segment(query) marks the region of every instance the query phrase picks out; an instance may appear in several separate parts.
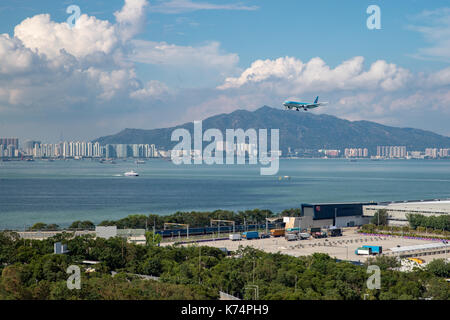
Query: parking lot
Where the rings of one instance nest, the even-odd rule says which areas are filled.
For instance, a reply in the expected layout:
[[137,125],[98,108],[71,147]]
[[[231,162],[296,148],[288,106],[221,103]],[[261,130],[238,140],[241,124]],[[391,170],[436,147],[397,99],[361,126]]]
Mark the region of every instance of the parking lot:
[[[407,246],[428,243],[432,243],[432,241],[427,241],[412,239],[405,239],[400,237],[384,236],[369,236],[358,234],[354,228],[344,229],[343,236],[318,239],[288,241],[283,237],[271,238],[252,240],[242,240],[238,241],[224,240],[204,242],[199,245],[201,245],[221,248],[225,248],[230,251],[235,251],[240,246],[250,246],[270,253],[274,253],[278,252],[295,256],[299,256],[310,255],[314,253],[325,253],[338,259],[364,262],[368,256],[355,254],[355,250],[359,247],[366,245],[383,246],[383,252],[389,251],[389,248],[400,246]],[[427,262],[439,256],[428,256],[424,258]],[[199,244],[184,244],[186,246]],[[167,245],[172,243],[165,243],[161,245]]]

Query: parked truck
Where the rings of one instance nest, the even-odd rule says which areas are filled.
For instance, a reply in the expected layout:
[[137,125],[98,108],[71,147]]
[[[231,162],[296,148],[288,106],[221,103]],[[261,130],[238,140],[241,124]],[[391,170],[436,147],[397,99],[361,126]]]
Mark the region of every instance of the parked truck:
[[237,241],[241,240],[241,234],[237,233],[233,233],[235,234],[230,234],[229,236],[229,240],[236,241]]
[[355,254],[360,255],[370,255],[372,254],[372,250],[373,249],[364,247],[360,247],[355,250]]
[[325,238],[327,237],[327,233],[325,232],[320,231],[316,232],[311,232],[312,237],[315,238]]
[[285,239],[288,241],[293,241],[298,240],[298,235],[294,233],[286,233],[285,235]]
[[273,237],[277,237],[284,236],[285,234],[285,229],[271,229],[270,231],[270,235]]
[[371,250],[371,254],[381,254],[382,252],[382,246],[374,246],[364,245],[361,247],[366,248],[370,248]]
[[258,239],[259,237],[259,232],[257,231],[247,231],[242,233],[242,238],[249,240],[254,239]]
[[310,238],[312,236],[308,233],[299,233],[299,239],[301,240],[305,240]]
[[328,233],[330,237],[342,236],[342,230],[339,228],[332,228],[328,230]]

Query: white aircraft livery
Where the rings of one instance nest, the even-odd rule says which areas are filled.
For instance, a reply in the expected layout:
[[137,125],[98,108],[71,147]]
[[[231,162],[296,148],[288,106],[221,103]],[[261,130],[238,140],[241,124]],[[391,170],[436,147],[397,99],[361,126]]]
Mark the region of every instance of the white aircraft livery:
[[310,109],[316,108],[322,105],[326,105],[328,103],[326,102],[319,103],[318,101],[319,97],[317,96],[314,101],[313,103],[309,103],[292,101],[286,101],[282,104],[284,105],[286,109],[296,109],[298,112],[302,107],[306,112],[309,108]]

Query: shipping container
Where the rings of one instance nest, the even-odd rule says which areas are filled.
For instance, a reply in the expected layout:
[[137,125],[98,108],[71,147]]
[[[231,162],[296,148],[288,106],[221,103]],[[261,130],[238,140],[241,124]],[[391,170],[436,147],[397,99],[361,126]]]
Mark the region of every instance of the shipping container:
[[372,252],[371,248],[367,248],[362,247],[355,249],[355,254],[360,255],[371,255],[372,253]]
[[270,232],[271,236],[276,237],[284,236],[285,234],[285,229],[274,229],[270,230]]
[[370,248],[372,252],[372,254],[381,254],[382,252],[382,246],[374,246],[364,245],[361,247],[366,248]]
[[242,240],[241,239],[241,234],[237,233],[233,234],[230,234],[229,236],[229,240],[236,241]]
[[259,238],[259,232],[257,231],[246,231],[248,232],[243,232],[242,234],[242,238],[244,238],[248,240],[255,239]]

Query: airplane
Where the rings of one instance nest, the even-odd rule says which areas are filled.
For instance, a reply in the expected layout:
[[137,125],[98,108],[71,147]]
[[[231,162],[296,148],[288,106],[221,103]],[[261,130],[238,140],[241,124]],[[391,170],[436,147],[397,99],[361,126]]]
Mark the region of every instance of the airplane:
[[284,105],[286,109],[296,109],[298,112],[302,107],[306,112],[309,108],[310,109],[316,108],[322,105],[326,105],[328,103],[326,102],[319,103],[318,101],[319,97],[317,96],[314,101],[313,103],[309,103],[292,101],[286,101],[282,104]]

